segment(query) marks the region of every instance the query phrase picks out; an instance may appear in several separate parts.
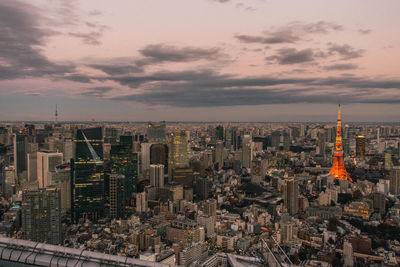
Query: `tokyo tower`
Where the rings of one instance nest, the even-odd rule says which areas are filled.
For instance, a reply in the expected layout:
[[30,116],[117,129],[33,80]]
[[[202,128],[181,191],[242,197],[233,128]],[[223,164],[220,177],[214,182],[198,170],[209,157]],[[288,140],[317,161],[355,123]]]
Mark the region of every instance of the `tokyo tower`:
[[344,165],[343,154],[342,142],[341,125],[340,105],[339,103],[338,110],[337,128],[336,143],[335,148],[334,159],[332,167],[329,173],[339,180],[347,180],[352,181],[352,180],[346,170]]

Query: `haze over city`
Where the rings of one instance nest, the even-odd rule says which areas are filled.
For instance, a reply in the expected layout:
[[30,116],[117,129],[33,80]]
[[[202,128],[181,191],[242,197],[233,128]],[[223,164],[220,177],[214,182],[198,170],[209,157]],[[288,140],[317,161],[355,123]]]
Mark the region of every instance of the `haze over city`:
[[54,105],[58,105],[60,121],[82,120],[135,121],[157,120],[178,121],[335,121],[335,105],[341,103],[345,114],[344,121],[396,121],[400,110],[400,60],[400,37],[398,33],[400,1],[373,1],[336,1],[190,0],[113,1],[99,0],[76,1],[48,0],[29,1],[1,0],[0,5],[0,121],[54,120]]

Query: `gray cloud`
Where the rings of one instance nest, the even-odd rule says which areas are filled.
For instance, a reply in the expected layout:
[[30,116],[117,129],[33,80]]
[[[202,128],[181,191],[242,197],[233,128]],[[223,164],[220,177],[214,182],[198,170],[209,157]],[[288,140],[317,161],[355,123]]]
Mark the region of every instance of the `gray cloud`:
[[137,66],[134,64],[126,64],[118,63],[114,65],[110,64],[92,64],[88,65],[89,67],[100,70],[105,73],[111,75],[121,75],[131,73],[140,73],[144,71],[141,67]]
[[292,64],[305,63],[309,62],[314,61],[314,53],[312,49],[297,50],[294,48],[283,48],[278,50],[277,54],[266,58],[268,60],[274,60],[278,62],[280,64]]
[[232,1],[230,0],[213,0],[211,1],[222,3],[226,3]]
[[357,65],[355,64],[350,63],[346,64],[337,64],[329,65],[322,68],[325,70],[329,70],[327,71],[336,70],[352,70],[357,69]]
[[362,57],[365,51],[366,50],[360,49],[356,49],[348,44],[340,45],[333,43],[328,43],[328,50],[329,54],[334,55],[338,55],[342,58],[340,59],[347,60]]
[[90,76],[82,74],[76,73],[72,74],[70,74],[58,77],[55,78],[59,79],[63,79],[76,82],[85,83],[90,83],[91,81],[91,80]]
[[175,46],[168,45],[162,44],[152,44],[154,45],[149,45],[138,51],[147,58],[144,62],[156,63],[167,62],[185,62],[201,60],[214,60],[222,56],[221,52],[219,48],[209,48],[185,47],[179,48]]
[[40,46],[43,46],[47,37],[56,34],[51,30],[43,28],[39,23],[42,18],[39,11],[35,7],[25,3],[13,0],[0,1],[0,79],[13,79],[27,77],[39,77],[49,75],[61,75],[73,71],[75,67],[71,66],[58,64],[50,61],[41,53]]
[[83,92],[80,94],[84,96],[97,97],[102,97],[108,92],[112,90],[112,87],[91,87],[93,88],[88,88],[88,90],[84,92]]
[[68,33],[69,36],[81,39],[83,43],[90,45],[99,45],[101,44],[100,40],[102,36],[102,31],[93,31],[86,33],[81,33],[83,32],[76,33],[72,32]]
[[299,41],[303,40],[306,35],[317,34],[326,34],[332,31],[339,31],[344,30],[342,26],[337,24],[323,21],[319,21],[315,23],[307,23],[295,21],[288,24],[282,27],[273,30],[265,31],[263,35],[248,35],[240,34],[235,36],[235,38],[242,42],[247,43],[275,44],[288,43],[295,43]]
[[[148,45],[139,50],[141,57],[136,59],[130,58],[121,58],[112,63],[108,59],[106,63],[98,63],[88,64],[89,67],[100,70],[105,73],[111,75],[123,75],[131,73],[143,73],[146,66],[152,65],[156,65],[168,62],[171,63],[182,63],[193,62],[202,60],[211,61],[227,62],[229,56],[223,53],[222,53],[220,48],[215,47],[211,48],[187,47],[180,47],[163,44],[151,44],[153,45]],[[146,76],[142,76],[137,80],[146,80]],[[163,75],[159,76],[161,80]]]
[[[128,76],[110,78],[115,82],[138,89],[130,94],[116,96],[112,99],[120,101],[131,101],[151,105],[161,105],[183,107],[202,107],[225,106],[302,103],[400,103],[400,80],[378,80],[346,75],[348,76],[321,78],[317,77],[307,78],[277,78],[265,76],[253,77],[238,77],[231,75],[221,75],[212,71],[187,71],[185,72],[165,72],[133,77]],[[385,91],[391,90],[390,98]]]
[[358,32],[363,35],[367,35],[367,34],[371,33],[371,29],[359,29]]

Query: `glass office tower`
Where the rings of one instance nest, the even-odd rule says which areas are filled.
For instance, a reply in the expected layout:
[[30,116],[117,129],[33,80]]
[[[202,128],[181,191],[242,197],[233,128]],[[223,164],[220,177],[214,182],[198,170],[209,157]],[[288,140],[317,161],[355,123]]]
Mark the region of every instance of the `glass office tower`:
[[133,141],[132,136],[120,136],[120,141],[119,145],[111,145],[110,157],[111,165],[110,163],[111,174],[121,174],[125,176],[125,199],[128,200],[131,198],[133,193],[136,193],[136,187],[138,172],[138,154],[132,152],[133,145]]
[[75,155],[74,159],[71,163],[71,179],[71,202],[72,220],[76,222],[81,218],[95,220],[104,216],[104,191],[103,148],[103,129],[100,127],[96,128],[79,129],[74,132],[74,141],[76,145]]

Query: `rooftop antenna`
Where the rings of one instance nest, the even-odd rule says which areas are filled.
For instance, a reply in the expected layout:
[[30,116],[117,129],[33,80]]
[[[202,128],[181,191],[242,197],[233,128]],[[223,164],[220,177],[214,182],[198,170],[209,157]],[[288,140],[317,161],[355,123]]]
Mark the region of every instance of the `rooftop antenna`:
[[59,123],[58,122],[58,116],[57,103],[55,106],[55,124]]

